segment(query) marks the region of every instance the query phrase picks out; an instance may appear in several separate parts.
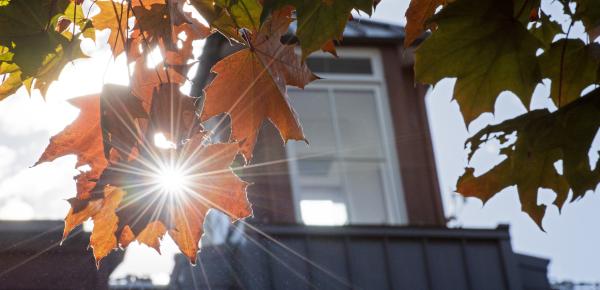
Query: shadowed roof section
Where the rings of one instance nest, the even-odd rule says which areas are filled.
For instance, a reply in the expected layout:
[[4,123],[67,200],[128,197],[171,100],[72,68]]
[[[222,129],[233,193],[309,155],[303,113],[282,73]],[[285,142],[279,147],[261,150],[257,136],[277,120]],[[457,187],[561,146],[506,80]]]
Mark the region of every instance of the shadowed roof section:
[[551,289],[547,277],[548,260],[515,254],[511,248],[508,227],[504,226],[490,230],[454,229],[431,227],[355,226],[333,227],[285,226],[259,226],[255,228],[250,226],[245,228],[247,238],[215,246],[205,247],[198,257],[199,265],[193,269],[186,260],[178,255],[171,279],[171,289],[298,289],[412,289],[435,290],[459,289],[518,290]]
[[[347,22],[344,30],[342,43],[347,44],[367,43],[372,45],[375,44],[381,44],[385,43],[396,44],[403,42],[405,35],[405,30],[403,26],[380,22],[362,18],[355,18]],[[293,22],[290,27],[292,33],[296,28],[296,22]]]

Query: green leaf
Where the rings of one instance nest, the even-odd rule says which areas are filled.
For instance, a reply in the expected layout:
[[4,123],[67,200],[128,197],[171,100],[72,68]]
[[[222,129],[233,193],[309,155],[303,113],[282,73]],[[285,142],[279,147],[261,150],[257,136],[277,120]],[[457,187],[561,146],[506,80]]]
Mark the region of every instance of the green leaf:
[[537,11],[540,6],[540,0],[513,0],[514,5],[513,10],[514,15],[521,23],[526,24],[531,21],[530,17],[533,11]]
[[576,0],[576,7],[575,12],[573,16],[573,20],[580,20],[582,21],[586,31],[589,34],[592,41],[600,35],[600,3],[596,0]]
[[351,10],[357,10],[362,11],[369,15],[373,12],[374,0],[288,0],[278,1],[272,0],[270,1],[265,1],[265,9],[260,18],[264,21],[271,11],[275,10],[287,5],[291,5],[296,8],[297,18],[297,28],[296,33],[301,45],[303,59],[313,52],[320,50],[327,42],[333,39],[337,40],[341,39],[345,27],[348,20],[351,16]]
[[[572,201],[583,196],[589,190],[593,190],[600,181],[600,161],[590,168],[588,152],[600,125],[600,88],[552,113],[547,110],[535,110],[499,124],[486,127],[467,140],[471,150],[469,160],[482,143],[494,138],[504,143],[501,152],[507,158],[495,167],[476,177],[472,168],[467,168],[463,176],[457,181],[457,191],[465,196],[477,197],[485,202],[506,187],[516,185],[523,210],[540,226],[545,212],[545,206],[537,204],[539,188],[552,189],[557,195],[554,203],[560,210],[568,198],[569,188],[573,191]],[[515,144],[506,143],[506,137],[516,133]],[[562,175],[555,168],[555,162],[562,160]]]
[[598,68],[600,61],[594,52],[600,50],[600,45],[596,44],[587,45],[582,41],[578,39],[562,39],[550,45],[552,46],[543,54],[539,58],[540,65],[543,77],[550,78],[551,82],[551,97],[557,107],[561,107],[579,98],[582,90],[598,80]]
[[543,44],[545,49],[549,48],[556,35],[562,33],[562,29],[561,25],[554,21],[550,20],[549,16],[543,13],[542,12],[539,22],[539,26],[534,25],[529,31]]
[[32,75],[43,63],[47,56],[55,51],[65,37],[55,31],[56,22],[68,6],[69,0],[63,0],[51,1],[45,0],[33,0],[29,1],[11,1],[8,5],[0,7],[0,45],[8,48],[13,54],[12,61],[20,67],[24,76]]
[[237,28],[244,28],[248,29],[252,31],[258,31],[260,27],[260,17],[262,10],[262,6],[255,0],[216,0],[215,3],[220,7],[225,10]]
[[438,29],[416,49],[415,71],[416,79],[424,83],[434,84],[444,78],[457,77],[453,98],[457,100],[466,123],[468,124],[484,112],[492,112],[497,96],[502,92],[508,90],[516,94],[527,107],[529,105],[534,88],[540,80],[540,74],[535,52],[542,45],[513,15],[512,1],[480,0],[458,0],[447,5],[430,20],[438,25]]
[[22,85],[21,72],[19,71],[17,72],[11,73],[1,77],[0,76],[0,80],[2,80],[2,83],[0,83],[0,100],[2,100],[7,97],[15,93]]
[[262,7],[257,0],[218,0],[214,1],[210,0],[191,0],[190,2],[199,12],[211,26],[226,36],[240,42],[244,41],[238,32],[242,28],[248,29],[252,31],[258,31]]

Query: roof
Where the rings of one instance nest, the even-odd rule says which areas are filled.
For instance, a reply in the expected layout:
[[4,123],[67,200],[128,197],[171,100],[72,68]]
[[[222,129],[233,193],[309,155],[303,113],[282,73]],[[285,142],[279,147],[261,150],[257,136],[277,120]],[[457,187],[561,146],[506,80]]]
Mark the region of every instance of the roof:
[[7,221],[3,219],[0,223],[0,290],[39,289],[73,290],[80,289],[107,289],[109,275],[123,258],[123,251],[118,251],[103,259],[99,269],[97,269],[93,256],[88,246],[90,234],[81,230],[81,227],[76,228],[68,238],[61,242],[63,231],[64,221],[54,220]]
[[182,254],[177,257],[171,280],[171,289],[329,289],[411,289],[434,290],[459,289],[519,290],[550,289],[547,277],[547,260],[515,254],[511,248],[508,227],[489,230],[457,229],[422,227],[349,226],[337,227],[282,226],[246,226],[246,240],[203,248],[198,257],[198,265],[193,268]]
[[[375,42],[380,43],[387,43],[394,44],[402,42],[405,36],[405,30],[403,26],[361,18],[352,18],[347,24],[343,33],[343,43],[369,43],[371,44]],[[295,32],[296,26],[296,21],[291,26],[291,30]]]

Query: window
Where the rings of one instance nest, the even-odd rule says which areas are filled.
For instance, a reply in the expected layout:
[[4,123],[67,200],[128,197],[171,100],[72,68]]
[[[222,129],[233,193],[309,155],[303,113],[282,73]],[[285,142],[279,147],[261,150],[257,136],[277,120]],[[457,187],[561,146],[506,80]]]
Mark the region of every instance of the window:
[[[290,101],[298,114],[310,144],[290,143],[287,150],[292,174],[292,183],[299,222],[316,225],[367,224],[399,224],[405,221],[405,211],[389,113],[389,108],[383,82],[379,68],[376,51],[360,51],[358,56],[343,56],[336,60],[319,56],[316,60],[309,58],[308,64],[321,63],[314,70],[327,79],[318,81],[303,90],[290,89]],[[339,73],[331,68],[343,66],[331,64],[335,62],[351,67],[353,62],[357,64],[353,69],[356,73]]]

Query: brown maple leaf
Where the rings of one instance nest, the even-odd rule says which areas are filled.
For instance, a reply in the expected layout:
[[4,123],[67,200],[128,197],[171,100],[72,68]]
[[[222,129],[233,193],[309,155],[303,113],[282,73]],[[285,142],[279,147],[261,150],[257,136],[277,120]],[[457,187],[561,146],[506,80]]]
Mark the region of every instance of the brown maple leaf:
[[241,151],[248,162],[252,157],[252,153],[260,127],[265,120],[270,120],[278,129],[283,139],[305,140],[304,134],[296,117],[286,98],[286,85],[292,85],[303,88],[306,84],[317,78],[299,58],[295,53],[293,47],[285,45],[280,42],[281,36],[286,33],[291,19],[291,9],[287,8],[273,13],[271,17],[254,36],[250,35],[249,47],[227,57],[216,64],[212,69],[217,75],[213,81],[205,88],[205,101],[200,121],[205,121],[224,112],[230,115],[231,121],[231,135],[232,139],[241,143]]
[[427,28],[427,22],[429,18],[433,15],[438,7],[445,4],[447,0],[412,0],[410,3],[405,15],[407,20],[405,31],[406,31],[406,35],[404,41],[404,46],[407,47],[411,45],[418,37],[422,35]]
[[168,163],[146,157],[150,155],[140,154],[139,159],[129,162],[123,161],[109,166],[96,185],[102,188],[103,196],[95,196],[84,204],[78,211],[73,206],[65,220],[64,239],[77,226],[90,218],[94,221],[91,243],[97,263],[117,246],[126,247],[134,240],[160,251],[160,242],[166,232],[171,236],[184,254],[194,263],[203,231],[202,227],[205,215],[211,209],[220,210],[236,220],[249,216],[251,211],[246,195],[246,188],[248,184],[235,175],[230,166],[239,151],[239,145],[235,143],[205,145],[205,135],[198,133],[178,150],[170,150],[170,154],[164,154],[178,161],[185,176],[185,186],[183,191],[176,193],[166,193],[157,184],[155,171]]
[[152,134],[163,133],[167,139],[177,144],[179,144],[191,136],[200,131],[200,125],[196,114],[195,99],[184,95],[180,92],[178,84],[163,84],[154,89],[151,110],[150,126],[149,129]]
[[[105,85],[101,97],[101,123],[105,157],[110,160],[121,159],[131,159],[131,154],[135,145],[141,143],[143,137],[141,129],[138,125],[137,119],[148,119],[148,114],[144,109],[143,104],[140,99],[131,94],[128,87],[113,85]],[[114,149],[115,153],[110,151]]]
[[239,150],[238,144],[232,143],[215,144],[202,146],[203,136],[198,135],[187,143],[182,150],[187,164],[191,165],[191,171],[189,184],[192,194],[184,195],[178,204],[176,204],[177,210],[173,210],[171,218],[174,226],[169,230],[169,234],[184,254],[195,264],[198,244],[203,232],[202,227],[206,213],[212,208],[220,210],[236,220],[251,215],[250,205],[246,196],[246,188],[248,184],[235,175],[229,167]]
[[96,95],[92,96],[81,97],[69,100],[71,104],[80,109],[79,115],[75,121],[58,134],[52,137],[49,144],[39,159],[34,166],[44,162],[49,162],[66,155],[75,154],[77,158],[76,168],[86,165],[90,167],[90,171],[81,173],[77,178],[77,198],[82,199],[86,199],[90,198],[90,192],[96,183],[92,180],[97,180],[108,164],[108,160],[105,158],[103,145],[102,132],[100,121],[100,97]]

